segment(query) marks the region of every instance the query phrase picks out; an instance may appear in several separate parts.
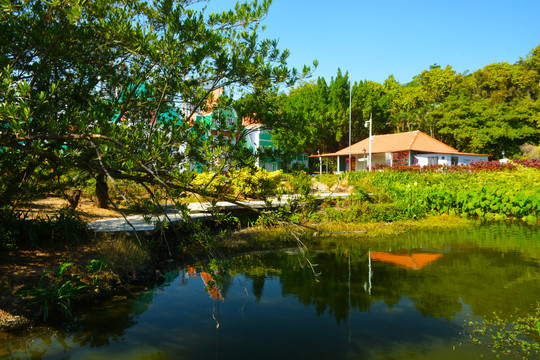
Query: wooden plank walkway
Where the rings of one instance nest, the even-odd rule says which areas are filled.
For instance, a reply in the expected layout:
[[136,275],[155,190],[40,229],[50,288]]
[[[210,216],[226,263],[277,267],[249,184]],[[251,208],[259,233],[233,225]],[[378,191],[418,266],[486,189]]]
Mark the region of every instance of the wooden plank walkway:
[[[135,215],[124,217],[103,219],[91,222],[88,225],[89,230],[100,233],[147,232],[155,231],[157,223],[170,222],[174,224],[184,221],[181,214],[176,211],[171,205],[164,206],[167,213],[148,217],[141,215]],[[218,202],[214,205],[222,211],[231,212],[250,209],[259,210],[267,208],[268,204],[263,201],[237,201],[240,205],[227,202]],[[191,220],[199,220],[203,221],[212,219],[211,210],[213,205],[207,201],[203,203],[191,203],[187,204],[190,214]],[[351,194],[345,193],[319,193],[314,194],[318,201],[322,201],[328,198],[346,198]],[[286,204],[291,200],[291,197],[282,197],[281,200],[273,199],[270,202],[270,208],[277,208]]]

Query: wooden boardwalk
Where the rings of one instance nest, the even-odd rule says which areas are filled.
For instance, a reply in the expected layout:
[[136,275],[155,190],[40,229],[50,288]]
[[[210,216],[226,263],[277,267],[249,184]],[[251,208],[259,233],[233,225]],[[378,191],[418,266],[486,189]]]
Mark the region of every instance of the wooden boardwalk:
[[[184,221],[181,214],[169,205],[164,206],[165,214],[151,216],[135,215],[125,217],[102,219],[88,223],[88,228],[92,231],[100,233],[145,232],[153,232],[156,228],[156,224],[169,222],[174,224]],[[260,210],[268,208],[276,208],[286,205],[293,197],[283,197],[279,200],[273,199],[267,203],[263,201],[238,201],[237,203],[223,202],[217,202],[215,205],[218,210],[225,212],[231,212],[247,210]],[[187,204],[190,214],[191,220],[209,220],[213,218],[210,213],[212,210],[212,204],[208,202],[202,203],[191,203]],[[351,194],[345,193],[319,193],[315,195],[316,199],[322,201],[328,198],[346,198]]]

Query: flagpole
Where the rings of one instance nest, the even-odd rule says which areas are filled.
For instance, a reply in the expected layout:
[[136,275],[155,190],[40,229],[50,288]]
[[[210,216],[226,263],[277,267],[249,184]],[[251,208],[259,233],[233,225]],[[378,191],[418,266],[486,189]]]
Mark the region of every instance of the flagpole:
[[365,127],[367,127],[369,122],[369,152],[368,161],[369,171],[373,170],[372,169],[372,125],[372,113],[370,113],[370,119],[367,121],[365,121]]
[[372,168],[372,142],[373,138],[372,133],[372,113],[370,113],[370,117],[369,124],[370,122],[369,135],[369,169],[371,172]]
[[351,156],[351,131],[352,127],[351,125],[352,105],[352,74],[348,74],[350,75],[350,89],[349,116],[349,171],[352,171]]

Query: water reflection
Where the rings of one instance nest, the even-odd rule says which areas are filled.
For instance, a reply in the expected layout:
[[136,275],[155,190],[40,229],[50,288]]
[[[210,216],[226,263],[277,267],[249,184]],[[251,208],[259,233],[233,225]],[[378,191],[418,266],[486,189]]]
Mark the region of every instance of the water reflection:
[[405,254],[397,254],[386,252],[369,252],[369,256],[371,261],[380,261],[393,264],[404,268],[409,269],[418,270],[428,265],[442,256],[442,254],[421,253]]
[[518,309],[529,309],[537,302],[540,291],[540,240],[537,229],[513,224],[447,232],[417,232],[371,242],[331,239],[317,244],[309,255],[321,273],[317,278],[300,256],[281,253],[244,255],[231,260],[229,268],[216,279],[203,265],[189,267],[167,274],[165,283],[132,299],[112,302],[91,313],[77,315],[75,321],[54,331],[47,331],[0,341],[0,359],[22,358],[27,359],[153,358],[157,359],[200,358],[312,358],[419,358],[423,357],[476,358],[478,349],[461,346],[454,351],[466,316],[486,317],[497,311],[504,317]]

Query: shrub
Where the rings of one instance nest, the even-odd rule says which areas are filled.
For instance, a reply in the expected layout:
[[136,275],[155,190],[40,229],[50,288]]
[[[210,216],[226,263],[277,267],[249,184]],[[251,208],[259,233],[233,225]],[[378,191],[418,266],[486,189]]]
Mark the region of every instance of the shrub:
[[217,174],[213,172],[203,172],[199,173],[191,183],[191,186],[197,190],[203,193],[214,194],[224,194],[231,193],[231,186],[227,178],[224,174]]
[[196,178],[192,181],[191,185],[196,189],[203,193],[219,195],[228,195],[241,196],[247,198],[260,198],[266,195],[274,195],[282,178],[283,173],[281,170],[270,172],[260,168],[245,167],[240,169],[232,169],[222,174],[216,174],[212,172],[205,172],[197,174]]
[[51,311],[60,310],[63,315],[67,317],[71,317],[71,302],[79,297],[80,291],[87,286],[77,283],[80,278],[76,277],[72,278],[67,275],[66,271],[73,263],[64,262],[60,266],[52,281],[49,285],[44,285],[42,282],[51,269],[47,269],[40,278],[38,287],[25,286],[18,291],[17,295],[28,298],[30,302],[40,304],[43,315],[43,320],[46,321]]
[[397,203],[381,203],[377,204],[373,204],[365,207],[364,215],[360,218],[364,221],[391,222],[401,220],[408,218],[408,214],[404,211],[403,204]]
[[85,222],[74,212],[67,209],[63,209],[52,217],[32,219],[28,217],[26,213],[16,212],[12,208],[7,207],[0,209],[0,249],[8,249],[18,246],[55,246],[72,243],[78,243],[88,235]]
[[311,176],[303,171],[297,171],[286,175],[285,178],[289,185],[291,191],[295,194],[306,196],[310,193],[312,186]]
[[[421,171],[419,167],[404,167],[382,171],[351,173],[348,182],[353,185],[356,193],[350,200],[364,200],[366,191],[371,193],[370,201],[375,205],[382,203],[395,204],[385,209],[391,213],[386,218],[378,214],[378,210],[361,209],[367,214],[372,214],[370,218],[388,221],[396,216],[395,209],[402,209],[404,218],[420,218],[430,214],[447,214],[489,219],[519,219],[530,222],[536,222],[540,217],[540,194],[537,190],[540,185],[540,172],[531,168],[523,168],[519,171],[514,171],[515,167],[508,167],[497,162],[485,162],[469,166],[446,168],[441,167],[436,171]],[[369,219],[367,215],[363,217],[356,213],[355,219]]]
[[540,161],[539,161],[535,159],[521,159],[517,160],[512,160],[512,163],[514,163],[525,167],[537,169],[540,169]]
[[398,164],[391,167],[386,164],[377,164],[372,168],[375,170],[380,170],[394,172],[408,172],[419,173],[442,172],[461,173],[466,172],[489,171],[494,172],[515,170],[515,165],[511,163],[502,163],[497,160],[493,161],[481,161],[473,162],[468,165],[449,166],[443,165],[427,165],[423,166],[415,165],[406,165]]
[[282,170],[270,172],[260,168],[243,168],[238,170],[230,170],[229,173],[231,183],[234,193],[241,195],[247,198],[261,198],[270,195],[274,195],[282,178],[283,174]]

